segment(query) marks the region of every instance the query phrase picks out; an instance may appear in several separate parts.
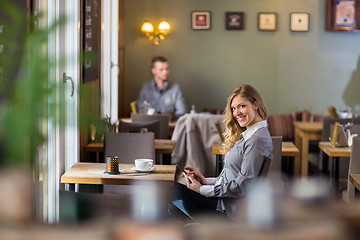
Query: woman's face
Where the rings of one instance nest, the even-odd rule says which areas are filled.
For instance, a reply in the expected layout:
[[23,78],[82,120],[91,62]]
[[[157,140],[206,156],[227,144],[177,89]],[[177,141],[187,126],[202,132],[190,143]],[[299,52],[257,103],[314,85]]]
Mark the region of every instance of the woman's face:
[[238,95],[233,98],[233,99],[230,106],[231,106],[232,113],[234,117],[237,121],[241,127],[246,127],[246,130],[247,129],[254,124],[262,120],[257,111],[258,106],[257,106],[256,102],[253,104],[246,99]]

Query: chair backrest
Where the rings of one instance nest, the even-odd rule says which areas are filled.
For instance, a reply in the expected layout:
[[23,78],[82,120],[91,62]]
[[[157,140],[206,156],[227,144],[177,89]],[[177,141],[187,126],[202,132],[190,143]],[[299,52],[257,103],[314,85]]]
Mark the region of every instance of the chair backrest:
[[150,132],[146,133],[127,133],[122,132],[118,133],[108,133],[105,135],[104,146],[104,162],[107,156],[118,156],[119,163],[134,163],[134,160],[138,158],[148,158],[155,159],[155,152],[154,133]]
[[169,116],[164,114],[154,115],[149,115],[141,113],[136,113],[138,114],[132,113],[131,114],[131,121],[134,122],[148,122],[152,121],[157,120],[160,122],[160,134],[159,139],[168,139],[169,137]]
[[147,129],[147,132],[153,132],[155,137],[155,139],[159,139],[160,135],[160,123],[158,120],[147,122],[125,122],[120,120],[118,123],[118,131],[121,132],[141,132],[141,129]]
[[321,141],[329,141],[329,139],[331,136],[331,125],[333,125],[336,123],[334,122],[339,122],[341,124],[345,124],[350,122],[354,124],[360,124],[360,117],[356,117],[358,118],[349,119],[333,118],[324,118],[323,122],[323,126],[322,133]]
[[264,159],[263,165],[260,171],[258,176],[261,177],[266,177],[268,173],[271,163],[271,161],[272,161],[270,157],[268,157]]
[[360,137],[360,124],[354,124],[350,129],[350,133],[353,134],[358,134],[358,137]]
[[281,171],[282,153],[282,136],[272,136],[271,135],[273,148],[272,153],[272,159],[269,171],[278,175],[281,177]]
[[[348,146],[348,134],[343,127],[341,131],[339,134],[337,141],[340,147],[341,146]],[[360,124],[354,124],[349,128],[350,132],[351,135],[355,134],[359,134],[357,135],[360,136]],[[335,124],[331,124],[330,127],[330,136],[332,136],[332,133],[334,129]]]
[[[349,174],[360,173],[360,138],[358,137],[354,137],[356,138],[353,138],[352,148],[350,160],[349,165]],[[349,202],[350,203],[355,201],[355,188],[354,186],[350,181],[348,176],[347,191],[347,199]]]

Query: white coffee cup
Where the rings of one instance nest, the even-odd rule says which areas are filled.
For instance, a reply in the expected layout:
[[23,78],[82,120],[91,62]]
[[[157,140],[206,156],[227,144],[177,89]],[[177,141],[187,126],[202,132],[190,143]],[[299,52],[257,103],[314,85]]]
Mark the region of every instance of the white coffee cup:
[[136,169],[144,171],[149,170],[153,167],[153,160],[151,159],[135,159],[135,163]]

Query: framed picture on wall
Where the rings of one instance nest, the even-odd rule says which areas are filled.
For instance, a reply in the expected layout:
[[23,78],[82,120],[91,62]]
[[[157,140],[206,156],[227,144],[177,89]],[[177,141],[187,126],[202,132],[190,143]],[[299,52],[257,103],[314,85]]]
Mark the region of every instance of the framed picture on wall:
[[211,27],[211,15],[210,11],[193,11],[192,14],[192,29],[197,30],[209,30]]
[[326,20],[326,30],[329,31],[357,32],[360,32],[360,0],[327,0],[327,8],[326,6],[327,11]]
[[258,30],[263,31],[276,31],[277,29],[277,14],[275,13],[265,12],[261,12],[259,13],[258,14]]
[[309,13],[308,13],[292,12],[294,13],[290,13],[290,30],[294,32],[304,32],[309,31],[309,23],[310,18]]
[[226,12],[226,29],[231,30],[243,30],[244,28],[244,13],[242,12]]

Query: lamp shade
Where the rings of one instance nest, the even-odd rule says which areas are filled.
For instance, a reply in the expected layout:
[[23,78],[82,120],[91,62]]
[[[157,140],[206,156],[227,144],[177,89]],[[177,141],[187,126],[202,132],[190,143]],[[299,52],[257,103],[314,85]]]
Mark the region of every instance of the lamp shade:
[[147,21],[145,21],[142,26],[141,29],[142,32],[146,34],[149,34],[153,32],[154,30],[154,28],[151,22]]
[[159,23],[158,27],[159,31],[159,32],[165,35],[169,33],[170,32],[170,28],[171,28],[169,23],[167,21],[163,20]]

